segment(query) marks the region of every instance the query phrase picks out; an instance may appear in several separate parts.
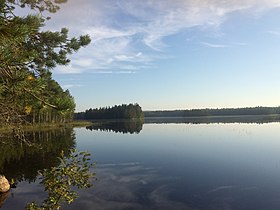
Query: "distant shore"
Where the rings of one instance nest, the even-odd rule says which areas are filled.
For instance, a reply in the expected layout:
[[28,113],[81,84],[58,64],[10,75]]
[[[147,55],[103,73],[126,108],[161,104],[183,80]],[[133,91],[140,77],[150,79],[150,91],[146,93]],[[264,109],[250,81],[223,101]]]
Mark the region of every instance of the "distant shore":
[[202,116],[182,117],[166,117],[162,116],[160,117],[145,117],[145,123],[149,124],[150,123],[188,123],[192,124],[209,123],[259,123],[259,124],[263,123],[280,122],[280,114],[272,114],[268,115],[243,115],[213,116]]
[[280,115],[280,107],[267,107],[257,106],[259,107],[255,107],[233,108],[221,108],[211,109],[207,108],[203,109],[197,109],[175,110],[168,110],[148,111],[144,111],[144,116],[147,117],[199,117],[220,116],[241,116],[262,115]]

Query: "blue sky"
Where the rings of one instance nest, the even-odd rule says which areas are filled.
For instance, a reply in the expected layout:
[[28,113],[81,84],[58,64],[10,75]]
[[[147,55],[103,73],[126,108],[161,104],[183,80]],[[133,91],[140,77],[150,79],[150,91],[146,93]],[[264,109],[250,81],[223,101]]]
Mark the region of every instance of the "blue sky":
[[67,4],[63,5],[61,9],[46,25],[47,29],[56,30],[65,26],[69,28],[71,35],[89,34],[92,38],[92,44],[71,56],[72,63],[65,67],[58,66],[53,73],[54,77],[65,89],[69,89],[75,99],[78,112],[90,108],[126,103],[139,103],[144,110],[207,108],[236,107],[263,106],[280,106],[280,0],[274,0],[171,0],[68,0]]

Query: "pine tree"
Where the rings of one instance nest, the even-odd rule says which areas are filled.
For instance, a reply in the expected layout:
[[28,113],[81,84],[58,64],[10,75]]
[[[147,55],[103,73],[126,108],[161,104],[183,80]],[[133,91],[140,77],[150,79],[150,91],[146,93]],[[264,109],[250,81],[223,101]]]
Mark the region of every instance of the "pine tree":
[[[60,120],[64,121],[73,114],[75,106],[73,99],[69,92],[65,92],[51,77],[51,70],[58,65],[66,65],[70,62],[68,55],[89,44],[91,40],[88,35],[72,38],[68,38],[68,29],[63,28],[59,31],[43,31],[43,26],[49,18],[42,15],[45,10],[52,13],[59,11],[59,5],[67,0],[0,0],[0,124],[10,125],[14,123],[21,123],[32,115],[33,121],[39,121],[43,119],[50,119],[50,113],[63,116]],[[37,11],[36,15],[19,16],[15,14],[15,7],[28,7],[32,10]]]

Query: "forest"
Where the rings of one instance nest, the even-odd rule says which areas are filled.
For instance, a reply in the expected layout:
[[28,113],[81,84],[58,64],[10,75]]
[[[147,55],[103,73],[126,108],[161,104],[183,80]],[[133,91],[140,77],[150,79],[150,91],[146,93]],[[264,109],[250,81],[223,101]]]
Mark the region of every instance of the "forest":
[[44,26],[50,18],[42,13],[48,14],[55,13],[59,10],[60,4],[68,2],[65,0],[58,0],[54,1],[44,0],[0,0],[0,126],[19,125],[29,123],[53,123],[57,122],[62,123],[72,120],[75,107],[75,102],[68,90],[63,90],[61,86],[52,78],[52,70],[56,67],[60,65],[64,66],[70,63],[69,55],[88,45],[91,41],[88,35],[77,37],[68,37],[68,28],[63,28],[59,31],[54,31],[44,30]]
[[227,116],[248,115],[271,115],[280,114],[280,107],[263,107],[259,106],[261,107],[256,107],[236,108],[231,108],[211,109],[194,109],[186,110],[160,111],[144,111],[144,116],[147,117],[196,117],[217,116]]
[[[68,28],[62,28],[57,31],[51,31],[44,28],[52,13],[56,13],[60,9],[60,5],[68,0],[0,0],[0,126],[1,130],[0,139],[0,175],[1,179],[0,208],[7,197],[11,195],[10,187],[15,187],[15,182],[27,179],[31,181],[36,179],[40,173],[41,182],[48,197],[40,204],[34,202],[27,204],[26,209],[60,209],[62,204],[71,203],[76,199],[77,193],[74,189],[90,188],[93,174],[90,170],[90,154],[83,152],[77,152],[73,149],[76,145],[73,139],[65,140],[52,131],[46,133],[46,142],[41,132],[28,134],[22,125],[40,123],[65,123],[72,120],[75,108],[74,99],[68,90],[64,90],[52,76],[52,70],[59,66],[67,66],[70,62],[69,56],[83,47],[87,46],[92,41],[88,35],[84,35],[77,37],[68,37]],[[71,131],[65,131],[69,137],[74,136]]]
[[133,104],[128,104],[116,105],[112,107],[107,107],[97,108],[93,109],[91,108],[83,112],[76,113],[74,118],[78,120],[82,120],[101,119],[142,119],[144,116],[144,114],[141,107],[136,103],[137,104]]

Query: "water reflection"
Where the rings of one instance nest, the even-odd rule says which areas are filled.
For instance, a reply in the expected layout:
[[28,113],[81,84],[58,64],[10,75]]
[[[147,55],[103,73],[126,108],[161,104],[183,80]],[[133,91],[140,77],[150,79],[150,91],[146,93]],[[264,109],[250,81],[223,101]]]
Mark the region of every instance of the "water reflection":
[[[279,138],[280,134],[279,123],[262,124],[258,121],[252,121],[254,117],[242,119],[248,122],[256,122],[251,124],[239,123],[216,123],[212,124],[189,121],[185,118],[176,120],[172,119],[172,123],[166,123],[170,119],[158,120],[156,124],[148,123],[144,126],[140,125],[141,135],[119,135],[113,132],[127,133],[123,127],[118,130],[111,125],[115,123],[96,124],[92,127],[75,129],[77,140],[77,149],[86,150],[94,154],[94,159],[97,163],[94,171],[97,175],[97,180],[94,184],[94,188],[80,192],[78,201],[64,208],[69,210],[80,209],[114,209],[118,210],[131,209],[151,209],[155,210],[166,209],[194,209],[198,210],[213,209],[223,210],[228,209],[249,209],[260,210],[265,209],[278,210],[280,206],[280,161],[280,143]],[[45,197],[42,193],[42,187],[35,183],[20,182],[17,188],[11,191],[15,195],[9,197],[1,210],[22,209],[27,202]],[[23,167],[27,163],[18,161],[18,166]],[[91,130],[112,131],[112,132],[91,132]],[[0,145],[0,161],[2,157],[2,145]],[[50,157],[54,163],[56,155]],[[46,145],[39,153],[47,150]],[[40,155],[35,153],[33,159]],[[130,129],[130,133],[138,133]],[[234,122],[239,122],[235,116]],[[185,123],[179,124],[182,119]],[[72,136],[71,132],[66,136]]]
[[0,193],[0,208],[1,208],[10,194],[10,192],[5,192],[7,193]]
[[139,120],[135,120],[137,121],[122,121],[98,122],[95,123],[91,126],[86,127],[86,129],[92,130],[103,131],[111,132],[112,131],[116,133],[121,133],[126,134],[124,133],[137,134],[141,132],[143,125],[143,121]]
[[215,210],[238,209],[252,209],[256,210],[269,209],[277,210],[280,206],[280,182],[279,178],[280,172],[279,163],[280,157],[279,153],[280,143],[279,138],[280,134],[279,123],[259,124],[232,123],[228,124],[221,123],[207,124],[181,124],[172,122],[172,124],[145,124],[140,135],[118,135],[114,133],[96,132],[87,132],[83,130],[77,130],[77,137],[82,148],[94,149],[94,156],[98,163],[96,170],[98,180],[95,186],[95,190],[82,192],[80,199],[68,209],[114,209],[118,210],[131,209],[151,209],[155,210],[166,209],[193,209],[200,210],[211,209]]
[[5,174],[8,180],[14,179],[17,182],[23,181],[34,182],[38,174],[38,170],[49,168],[56,165],[60,162],[57,158],[63,149],[67,154],[68,149],[74,148],[76,144],[73,129],[54,129],[56,130],[39,131],[27,132],[25,142],[6,137],[5,140],[1,139],[0,142],[0,174]]
[[[89,209],[87,210],[99,209],[108,210],[113,209],[117,210],[130,209],[150,209],[152,204],[153,209],[179,209],[175,202],[166,197],[170,191],[167,186],[168,178],[161,176],[158,172],[157,168],[148,167],[138,162],[125,162],[123,163],[99,164],[96,169],[98,176],[98,180],[94,191],[82,191],[80,199],[68,208],[69,210],[80,209]],[[87,202],[89,197],[92,202]],[[166,203],[162,206],[162,201]]]

